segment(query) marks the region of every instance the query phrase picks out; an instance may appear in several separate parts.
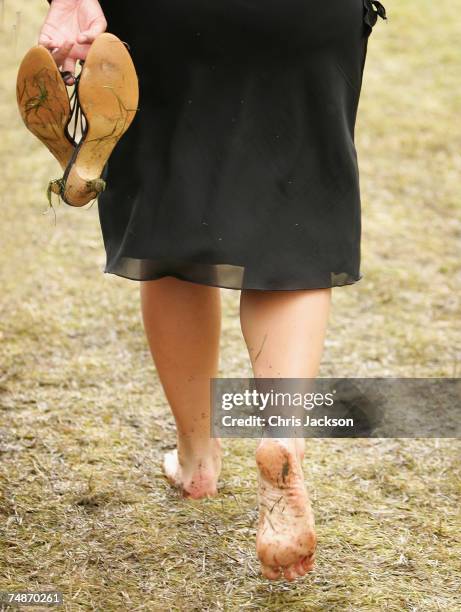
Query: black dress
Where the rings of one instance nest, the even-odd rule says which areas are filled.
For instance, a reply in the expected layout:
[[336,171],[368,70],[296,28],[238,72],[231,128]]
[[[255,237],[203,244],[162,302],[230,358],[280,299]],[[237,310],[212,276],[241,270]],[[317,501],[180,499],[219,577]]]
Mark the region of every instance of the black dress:
[[333,287],[354,283],[362,278],[360,271],[361,224],[359,179],[354,131],[368,40],[378,15],[386,17],[382,4],[366,0],[140,0],[131,4],[101,0],[110,30],[129,45],[140,80],[139,111],[133,124],[117,146],[106,168],[107,189],[99,198],[99,213],[107,259],[105,272],[141,281],[169,276],[204,284],[237,289],[286,290]]

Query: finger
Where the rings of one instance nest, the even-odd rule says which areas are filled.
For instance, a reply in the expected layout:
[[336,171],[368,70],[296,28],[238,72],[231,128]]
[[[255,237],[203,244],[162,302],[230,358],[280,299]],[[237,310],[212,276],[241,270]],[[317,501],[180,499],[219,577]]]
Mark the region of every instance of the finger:
[[72,48],[70,55],[73,59],[78,60],[85,60],[89,50],[90,46],[91,45],[84,45],[76,43]]
[[59,45],[56,45],[48,35],[42,34],[41,33],[38,40],[38,44],[45,47],[45,48],[52,49],[57,47]]
[[62,65],[62,72],[64,72],[63,78],[66,84],[70,85],[74,84],[75,80],[74,76],[75,72],[76,61],[68,56],[64,61]]
[[67,57],[69,56],[73,45],[71,41],[65,41],[61,46],[54,50],[52,54],[55,61],[58,66],[62,66]]
[[103,33],[106,29],[107,25],[106,19],[102,16],[96,19],[95,19],[91,26],[86,30],[80,33],[77,38],[77,42],[80,44],[91,44],[99,34]]
[[51,51],[55,50],[61,47],[62,45],[62,41],[54,39],[47,37],[48,38],[43,38],[41,37],[38,42],[39,45],[44,47]]

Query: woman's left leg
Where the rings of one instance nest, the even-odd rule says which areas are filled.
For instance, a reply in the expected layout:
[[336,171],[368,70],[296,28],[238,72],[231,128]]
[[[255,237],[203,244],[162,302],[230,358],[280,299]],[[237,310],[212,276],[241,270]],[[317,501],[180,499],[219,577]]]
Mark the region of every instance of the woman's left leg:
[[[315,378],[318,374],[323,348],[331,301],[331,289],[300,291],[241,291],[241,319],[242,329],[250,356],[255,378]],[[278,578],[282,572],[289,581],[313,568],[316,540],[313,515],[304,482],[302,463],[304,455],[304,439],[264,438],[257,449],[256,458],[259,471],[259,493],[260,515],[257,539],[257,550],[264,576],[273,579]]]
[[166,454],[164,460],[164,470],[169,480],[181,488],[186,496],[199,498],[215,494],[221,463],[220,440],[210,438],[210,378],[217,377],[219,357],[219,345],[221,318],[219,289],[167,277],[151,281],[142,281],[140,285],[142,313],[147,339],[158,374],[177,424],[177,450]]

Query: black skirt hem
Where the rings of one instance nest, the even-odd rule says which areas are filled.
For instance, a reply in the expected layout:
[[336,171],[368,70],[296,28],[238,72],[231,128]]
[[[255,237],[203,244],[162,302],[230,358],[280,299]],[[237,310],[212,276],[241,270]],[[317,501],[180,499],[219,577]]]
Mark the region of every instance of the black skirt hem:
[[138,259],[125,257],[112,264],[107,264],[103,271],[104,273],[111,274],[134,281],[147,281],[170,277],[189,282],[218,288],[238,290],[281,291],[312,290],[339,287],[355,284],[363,278],[363,274],[353,274],[345,272],[325,274],[322,280],[318,275],[309,279],[289,279],[286,274],[283,278],[269,278],[264,282],[253,280],[246,275],[243,267],[224,264],[205,264],[197,262],[179,262],[145,259]]

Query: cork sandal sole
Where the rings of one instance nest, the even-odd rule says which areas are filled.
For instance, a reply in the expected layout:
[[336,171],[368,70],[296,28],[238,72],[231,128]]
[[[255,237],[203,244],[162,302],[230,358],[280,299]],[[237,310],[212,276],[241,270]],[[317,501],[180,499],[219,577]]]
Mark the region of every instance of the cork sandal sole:
[[95,199],[104,188],[106,183],[100,178],[105,165],[117,143],[127,130],[134,118],[137,110],[139,94],[137,75],[131,57],[123,42],[109,32],[98,36],[92,45],[85,60],[78,86],[78,100],[87,124],[85,135],[74,153],[74,157],[65,174],[62,194],[64,201],[73,206],[82,206]]
[[58,68],[50,52],[42,46],[35,46],[27,52],[20,65],[17,76],[17,85],[16,90],[18,107],[22,118],[26,126],[50,151],[64,170],[72,156],[74,149],[74,145],[68,137],[66,130],[71,114],[71,109],[66,87]]

